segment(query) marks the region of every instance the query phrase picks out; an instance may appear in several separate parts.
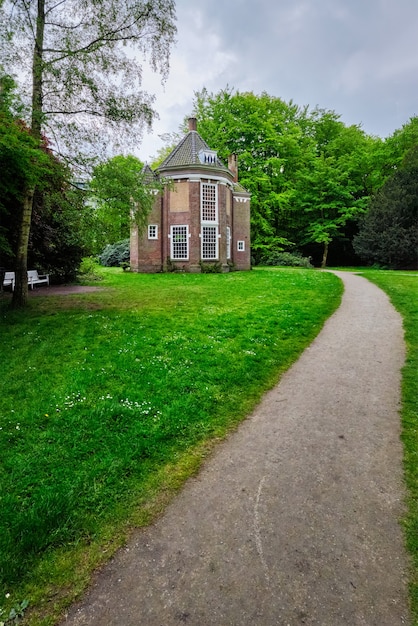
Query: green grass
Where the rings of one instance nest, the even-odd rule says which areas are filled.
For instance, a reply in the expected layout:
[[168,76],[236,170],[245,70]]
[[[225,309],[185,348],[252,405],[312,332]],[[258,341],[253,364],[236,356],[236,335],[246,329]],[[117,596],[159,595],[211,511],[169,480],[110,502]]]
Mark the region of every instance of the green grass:
[[159,513],[216,442],[241,421],[312,340],[339,303],[343,286],[334,275],[310,270],[270,268],[246,273],[203,275],[180,274],[136,275],[113,269],[103,270],[102,291],[82,295],[35,297],[26,312],[9,311],[7,295],[0,300],[0,387],[0,598],[10,593],[6,608],[27,598],[31,605],[25,621],[30,625],[50,626],[87,583],[93,569],[107,559],[123,543],[131,527],[147,524]]
[[402,437],[404,448],[404,472],[407,489],[407,503],[408,511],[404,521],[405,534],[407,546],[412,558],[412,569],[410,581],[410,593],[414,624],[418,626],[418,274],[414,272],[377,271],[367,270],[360,273],[376,284],[388,294],[394,306],[403,317],[404,332],[407,351],[405,365],[402,372],[402,406],[401,410],[402,424]]

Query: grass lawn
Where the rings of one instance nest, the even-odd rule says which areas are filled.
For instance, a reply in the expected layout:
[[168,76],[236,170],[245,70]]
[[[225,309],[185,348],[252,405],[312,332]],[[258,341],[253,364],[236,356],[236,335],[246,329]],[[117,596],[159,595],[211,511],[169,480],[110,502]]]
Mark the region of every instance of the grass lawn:
[[215,442],[238,424],[308,345],[340,302],[342,284],[334,275],[311,270],[262,268],[247,273],[137,275],[114,269],[103,270],[102,290],[82,295],[33,297],[24,313],[8,310],[9,296],[0,297],[0,481],[0,603],[8,616],[11,606],[29,600],[25,623],[35,626],[53,625],[63,610],[86,586],[92,571],[122,545],[131,527],[147,524],[159,513],[188,477],[195,472]]
[[410,586],[410,592],[414,623],[418,626],[418,274],[413,272],[377,271],[367,270],[360,273],[376,284],[388,294],[394,306],[403,317],[407,353],[405,365],[402,372],[402,437],[404,448],[404,471],[407,490],[407,504],[408,510],[404,523],[406,542],[413,561]]

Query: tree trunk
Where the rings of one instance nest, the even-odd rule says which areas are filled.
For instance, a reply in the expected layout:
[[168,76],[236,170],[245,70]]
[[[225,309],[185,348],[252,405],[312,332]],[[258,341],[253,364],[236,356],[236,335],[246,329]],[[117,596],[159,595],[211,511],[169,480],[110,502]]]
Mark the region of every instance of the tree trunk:
[[18,240],[17,251],[15,265],[15,286],[13,294],[12,303],[12,308],[21,308],[26,305],[28,296],[27,263],[27,255],[30,229],[34,191],[34,186],[29,189],[27,189],[23,203]]
[[[28,246],[35,186],[31,184],[25,191],[19,227],[18,242],[15,266],[15,289],[13,294],[12,303],[12,308],[20,308],[26,305],[28,296],[27,265]],[[37,12],[36,29],[33,52],[32,79],[32,108],[31,131],[32,136],[41,144],[41,131],[43,112],[43,95],[42,91],[43,69],[43,52],[45,21],[45,0],[37,0]]]
[[328,251],[329,246],[328,242],[324,242],[323,257],[322,256],[321,268],[325,268],[326,267]]

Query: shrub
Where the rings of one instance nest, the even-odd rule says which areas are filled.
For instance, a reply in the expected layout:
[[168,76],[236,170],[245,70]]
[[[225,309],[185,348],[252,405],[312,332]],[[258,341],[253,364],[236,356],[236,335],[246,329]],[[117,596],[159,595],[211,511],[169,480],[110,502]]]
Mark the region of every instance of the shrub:
[[312,268],[313,266],[310,262],[310,258],[302,256],[300,253],[296,252],[291,253],[289,252],[282,252],[275,251],[265,254],[260,260],[260,265],[275,266],[284,266],[297,267]]
[[83,258],[78,271],[78,277],[84,280],[102,280],[102,277],[98,274],[97,270],[98,266],[97,259],[94,257],[86,257]]
[[200,260],[199,264],[201,268],[201,272],[204,273],[221,273],[222,271],[222,267],[221,263],[217,262],[213,263],[206,263]]
[[111,267],[118,267],[125,263],[129,263],[130,257],[130,243],[128,238],[113,244],[108,244],[103,251],[99,256],[100,263],[104,266]]

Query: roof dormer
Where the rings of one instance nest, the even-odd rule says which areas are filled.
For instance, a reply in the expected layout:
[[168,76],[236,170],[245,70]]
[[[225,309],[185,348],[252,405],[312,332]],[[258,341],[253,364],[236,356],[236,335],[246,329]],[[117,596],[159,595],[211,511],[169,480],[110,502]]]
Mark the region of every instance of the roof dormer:
[[207,165],[216,165],[217,163],[217,152],[212,150],[206,149],[201,149],[198,154],[200,163]]

